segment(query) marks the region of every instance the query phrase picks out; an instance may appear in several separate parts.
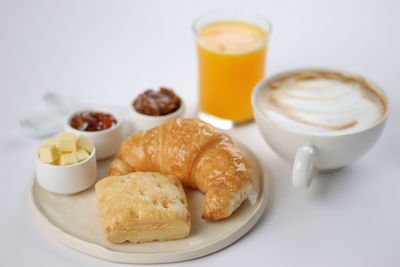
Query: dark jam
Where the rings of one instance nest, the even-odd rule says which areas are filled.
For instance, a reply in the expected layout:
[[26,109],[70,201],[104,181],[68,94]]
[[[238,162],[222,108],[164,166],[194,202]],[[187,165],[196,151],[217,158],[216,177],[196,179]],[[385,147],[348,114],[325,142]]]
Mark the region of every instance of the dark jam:
[[172,90],[160,86],[160,90],[157,92],[153,90],[148,90],[138,96],[133,102],[133,106],[137,112],[147,115],[155,116],[166,115],[171,113],[179,109],[181,102],[180,98],[176,96]]
[[111,128],[112,126],[116,125],[117,122],[115,118],[110,114],[99,112],[95,112],[83,111],[85,112],[76,113],[72,118],[70,122],[71,127],[78,130],[85,131],[99,131]]

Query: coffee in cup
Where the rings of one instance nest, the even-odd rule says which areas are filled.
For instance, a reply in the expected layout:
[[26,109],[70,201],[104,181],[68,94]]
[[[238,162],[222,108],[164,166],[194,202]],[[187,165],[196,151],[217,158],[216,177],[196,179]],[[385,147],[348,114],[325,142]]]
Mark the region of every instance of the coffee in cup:
[[281,73],[264,80],[257,84],[252,94],[252,105],[257,125],[262,135],[266,141],[275,152],[284,158],[293,161],[292,182],[295,187],[302,188],[307,188],[312,180],[314,170],[330,170],[342,167],[357,159],[366,153],[378,139],[383,129],[388,116],[389,105],[385,93],[379,86],[357,75],[345,72],[323,69],[301,69]]
[[334,72],[310,71],[289,75],[281,78],[268,85],[257,100],[259,108],[261,106],[261,112],[271,120],[285,127],[298,131],[312,134],[325,135],[329,135],[350,134],[372,126],[382,119],[386,111],[385,101],[365,80],[359,77],[349,76],[342,73]]

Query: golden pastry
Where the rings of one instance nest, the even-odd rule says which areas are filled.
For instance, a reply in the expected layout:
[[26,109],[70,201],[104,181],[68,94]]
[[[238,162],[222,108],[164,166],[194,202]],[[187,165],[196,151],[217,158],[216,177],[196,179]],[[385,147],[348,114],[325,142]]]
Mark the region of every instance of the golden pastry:
[[228,135],[204,122],[198,119],[174,119],[165,124],[146,131],[139,132],[127,138],[122,144],[116,159],[110,164],[109,175],[120,175],[135,171],[154,171],[166,174],[172,174],[179,178],[185,186],[198,189],[205,194],[204,207],[202,217],[208,220],[216,220],[229,217],[249,195],[253,189],[254,183],[253,174],[245,155],[232,141]]
[[163,241],[184,238],[189,234],[191,226],[190,219],[186,197],[179,179],[172,175],[163,175],[159,173],[152,173],[134,172],[126,175],[118,176],[110,176],[99,181],[95,186],[96,193],[104,231],[109,241],[115,243],[121,243],[127,240],[134,243],[140,243],[158,240]]

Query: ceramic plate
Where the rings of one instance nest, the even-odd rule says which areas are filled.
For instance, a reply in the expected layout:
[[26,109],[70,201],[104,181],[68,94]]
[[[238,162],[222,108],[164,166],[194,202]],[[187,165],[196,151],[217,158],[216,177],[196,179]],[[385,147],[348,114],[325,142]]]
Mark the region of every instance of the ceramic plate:
[[[198,191],[187,189],[186,191],[192,222],[191,232],[186,238],[179,240],[138,244],[127,243],[119,244],[114,244],[107,241],[102,229],[95,193],[93,186],[83,192],[72,195],[60,195],[48,192],[43,189],[38,185],[34,174],[29,191],[29,203],[35,217],[51,236],[60,242],[76,250],[86,254],[110,261],[125,263],[162,263],[182,261],[204,256],[217,251],[231,244],[247,233],[255,224],[265,210],[268,198],[268,177],[262,172],[262,168],[254,154],[243,145],[238,145],[245,151],[254,170],[256,183],[256,190],[231,217],[219,221],[211,222],[201,219],[203,204],[203,194]],[[102,178],[107,176],[108,167],[112,159],[98,161],[98,179]]]

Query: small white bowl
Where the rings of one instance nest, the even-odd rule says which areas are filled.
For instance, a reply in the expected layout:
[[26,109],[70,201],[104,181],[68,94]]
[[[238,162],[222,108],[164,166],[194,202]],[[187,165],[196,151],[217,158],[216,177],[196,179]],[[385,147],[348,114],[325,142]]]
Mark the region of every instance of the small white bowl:
[[184,101],[180,98],[181,102],[180,107],[175,111],[169,114],[165,115],[158,116],[146,115],[139,112],[133,107],[132,102],[131,102],[129,110],[131,115],[132,123],[134,128],[134,132],[151,129],[152,128],[163,124],[172,119],[178,118],[182,118],[184,114],[185,110]]
[[[119,115],[112,111],[108,109],[104,108],[89,108],[81,110],[77,110],[69,114],[64,128],[65,131],[74,133],[78,136],[83,135],[93,140],[96,148],[96,158],[99,160],[107,158],[116,154],[119,150],[120,145],[122,141],[122,120]],[[84,111],[95,112],[101,112],[111,114],[117,121],[116,125],[112,126],[111,128],[99,131],[93,131],[93,132],[77,130],[77,129],[71,127],[70,122],[73,116],[77,113],[84,112]]]
[[84,190],[91,186],[96,181],[96,148],[94,148],[89,157],[89,158],[83,161],[72,165],[60,166],[43,163],[39,158],[38,152],[36,158],[36,174],[39,185],[44,189],[51,192],[61,194],[73,194]]

